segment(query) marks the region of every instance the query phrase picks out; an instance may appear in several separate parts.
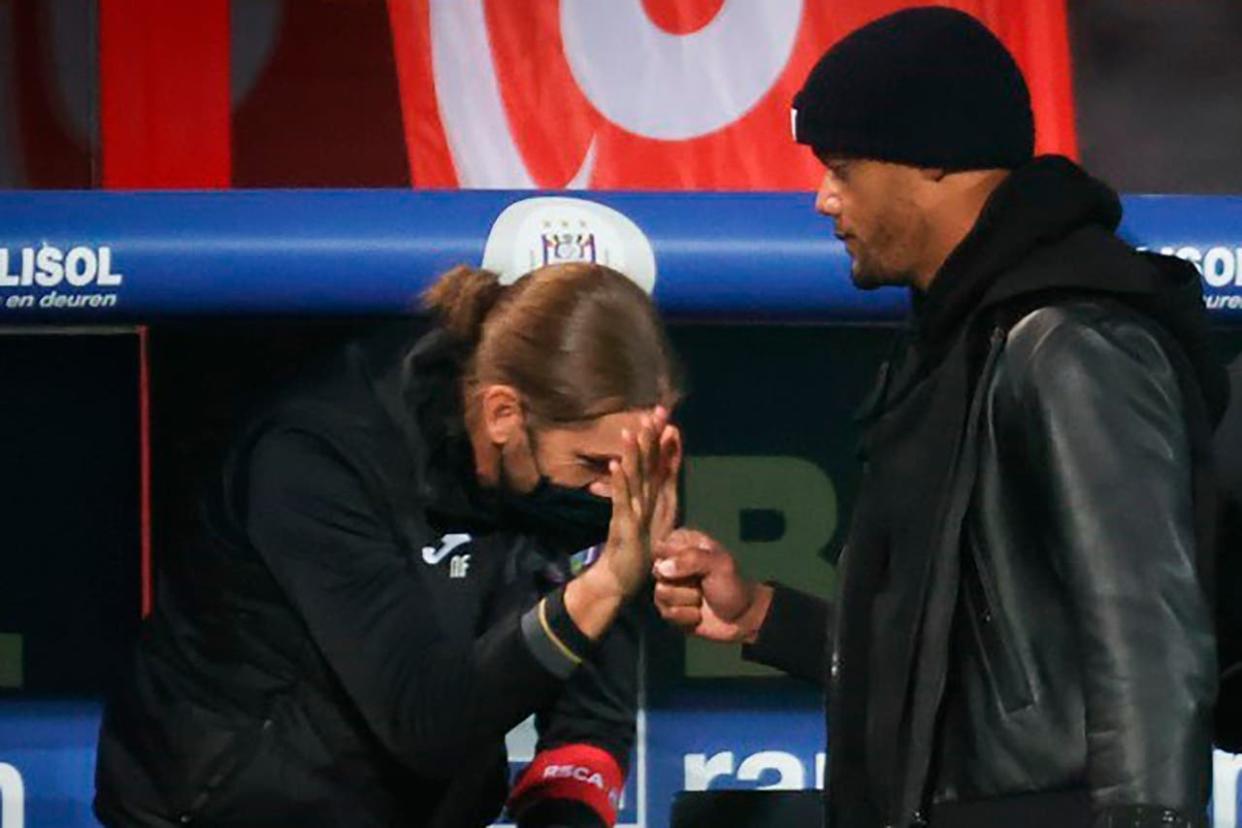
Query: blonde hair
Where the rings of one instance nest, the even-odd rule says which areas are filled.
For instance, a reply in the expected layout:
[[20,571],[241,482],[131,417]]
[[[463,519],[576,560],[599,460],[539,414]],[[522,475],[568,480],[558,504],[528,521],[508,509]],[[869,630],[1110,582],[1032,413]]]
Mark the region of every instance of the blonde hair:
[[463,378],[468,388],[495,383],[511,385],[523,395],[532,414],[543,420],[563,423],[590,419],[618,411],[674,404],[681,395],[680,371],[662,322],[650,297],[631,280],[608,266],[588,263],[569,263],[539,267],[510,286],[502,286],[495,272],[459,266],[443,275],[423,296],[423,306],[435,314],[443,327],[474,348]]

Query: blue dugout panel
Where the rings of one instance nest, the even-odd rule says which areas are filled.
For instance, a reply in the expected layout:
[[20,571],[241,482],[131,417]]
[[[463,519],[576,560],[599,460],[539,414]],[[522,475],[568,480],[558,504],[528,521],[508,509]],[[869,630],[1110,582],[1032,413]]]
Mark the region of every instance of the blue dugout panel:
[[[824,767],[821,715],[809,705],[790,707],[784,703],[759,710],[726,698],[698,699],[692,707],[664,709],[647,715],[632,775],[628,780],[619,814],[619,828],[661,828],[666,825],[674,795],[683,789],[814,787]],[[0,703],[0,827],[5,828],[98,828],[89,808],[93,791],[94,752],[100,709],[96,702]],[[1217,753],[1215,763],[1215,796],[1212,808],[1215,828],[1234,828],[1242,797],[1242,757]]]
[[[647,271],[658,303],[672,318],[843,322],[894,319],[904,311],[904,294],[894,289],[860,293],[848,281],[848,260],[828,221],[815,213],[809,193],[591,193],[588,197],[496,191],[297,191],[199,192],[19,192],[0,195],[0,322],[146,321],[172,315],[360,315],[402,312],[435,275],[456,264],[485,262],[514,276],[533,266],[563,259],[594,258],[630,271]],[[1124,235],[1137,245],[1177,253],[1200,266],[1210,307],[1224,319],[1242,318],[1242,198],[1238,197],[1127,196]]]

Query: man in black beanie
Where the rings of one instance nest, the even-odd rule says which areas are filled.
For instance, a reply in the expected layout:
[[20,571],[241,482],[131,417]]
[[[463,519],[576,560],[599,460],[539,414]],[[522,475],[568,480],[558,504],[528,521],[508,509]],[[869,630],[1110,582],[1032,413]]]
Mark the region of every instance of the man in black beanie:
[[1212,709],[1217,679],[1207,562],[1212,554],[1210,433],[1229,395],[1223,369],[1211,357],[1197,272],[1180,260],[1137,252],[1114,235],[1122,212],[1116,194],[1062,156],[1033,157],[1034,129],[1027,88],[1011,55],[985,27],[963,12],[919,7],[876,20],[837,43],[816,65],[794,102],[794,137],[812,149],[827,169],[815,203],[846,245],[856,286],[901,285],[912,290],[913,320],[899,355],[885,365],[862,413],[864,475],[840,569],[838,594],[826,601],[779,585],[757,585],[738,574],[729,553],[704,534],[683,530],[657,551],[657,604],[666,619],[703,638],[744,643],[746,656],[827,685],[831,737],[827,808],[830,825],[857,828],[922,825],[1085,828],[1205,826],[1211,778]]

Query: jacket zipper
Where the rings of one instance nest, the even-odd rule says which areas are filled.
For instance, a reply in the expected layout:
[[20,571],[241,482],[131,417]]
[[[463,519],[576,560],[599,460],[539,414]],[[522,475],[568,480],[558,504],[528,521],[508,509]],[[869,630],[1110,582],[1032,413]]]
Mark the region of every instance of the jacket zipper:
[[[989,559],[968,528],[965,534],[969,554],[964,562],[963,578],[967,607],[980,657],[1003,709],[1009,714],[1030,706],[1033,701],[1030,685],[1024,669],[1013,648],[1004,610],[999,598]],[[992,335],[993,348],[1006,336],[1005,328],[996,328]],[[981,382],[989,382],[991,377],[981,377]]]
[[[898,783],[898,798],[892,824],[893,828],[914,828],[921,825],[924,818],[922,807],[929,801],[929,774],[932,748],[930,744],[912,744],[910,749],[919,755],[911,759],[906,781]],[[964,462],[977,463],[976,442],[978,438],[979,423],[983,415],[983,399],[1008,335],[1008,329],[999,324],[992,328],[989,338],[987,353],[971,393],[961,451],[967,456]],[[958,504],[962,510],[958,518],[963,521],[956,543],[956,553],[960,555],[963,542],[970,538],[964,521],[969,511],[970,490],[960,491],[960,467],[955,473],[953,498],[964,497],[965,501]],[[945,673],[939,676],[936,685],[928,694],[929,699],[934,698],[934,706],[938,709],[942,700],[949,668],[946,663]],[[968,569],[969,555],[965,560],[959,559],[958,581],[960,590],[967,592],[964,569]],[[912,715],[919,714],[917,702]]]
[[1030,705],[1033,701],[1031,690],[1024,670],[1013,649],[1003,609],[999,601],[984,554],[972,540],[968,544],[970,552],[966,595],[968,604],[967,610],[972,622],[981,658],[1001,705],[1006,712],[1013,713]]

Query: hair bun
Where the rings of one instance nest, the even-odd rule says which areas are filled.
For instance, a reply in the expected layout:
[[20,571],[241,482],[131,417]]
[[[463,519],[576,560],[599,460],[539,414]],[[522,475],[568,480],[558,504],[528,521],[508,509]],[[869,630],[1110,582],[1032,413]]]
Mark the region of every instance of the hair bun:
[[497,274],[489,270],[460,265],[446,272],[422,294],[421,300],[423,308],[435,314],[441,326],[460,339],[472,343],[477,342],[480,338],[484,321],[505,291]]

